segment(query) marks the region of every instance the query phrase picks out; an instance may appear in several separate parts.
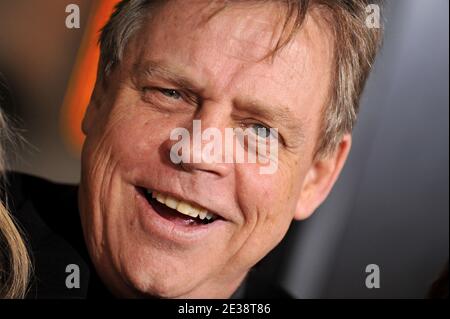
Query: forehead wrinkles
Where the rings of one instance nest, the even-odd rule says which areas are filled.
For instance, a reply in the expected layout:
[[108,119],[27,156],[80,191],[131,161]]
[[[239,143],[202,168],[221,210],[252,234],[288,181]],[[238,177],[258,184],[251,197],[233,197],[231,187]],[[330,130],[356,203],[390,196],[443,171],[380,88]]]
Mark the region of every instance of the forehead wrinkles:
[[[229,50],[225,53],[232,57],[248,62],[255,62],[264,58],[274,48],[280,37],[282,32],[282,11],[279,5],[275,7],[274,3],[267,3],[263,6],[259,5],[252,5],[248,3],[240,6],[237,4],[225,8],[204,23],[199,23],[215,34],[215,38],[223,42],[228,42]],[[213,21],[220,18],[220,21]],[[228,32],[223,32],[224,28]]]
[[[184,2],[170,1],[152,19],[148,19],[147,23],[135,39],[134,60],[149,57],[163,60],[167,57],[169,63],[173,62],[199,77],[204,84],[219,90],[225,90],[233,84],[237,84],[237,77],[247,74],[268,80],[291,90],[299,89],[299,82],[306,82],[298,78],[311,70],[311,64],[318,64],[311,50],[318,54],[317,47],[325,47],[326,43],[317,43],[316,35],[324,30],[317,30],[316,17],[307,16],[303,26],[285,47],[281,48],[273,57],[266,57],[274,47],[282,32],[285,13],[279,3],[252,4],[246,3],[242,4],[234,3],[215,14],[211,14],[218,8],[207,1],[188,5]],[[276,66],[279,72],[269,72],[268,65]],[[312,25],[313,31],[304,32],[307,25]],[[290,81],[286,83],[286,74]],[[301,87],[304,92],[306,87]]]
[[[300,78],[307,73],[310,77],[314,76],[320,79],[320,83],[328,87],[331,80],[331,75],[333,63],[333,41],[332,36],[328,27],[316,13],[314,9],[306,15],[301,29],[286,46],[275,58],[287,65],[286,72],[292,81],[295,78]],[[303,89],[310,89],[307,85],[313,85],[314,81],[303,81],[302,86]]]
[[[271,58],[264,59],[263,63],[250,65],[246,68],[254,77],[274,83],[280,88],[293,92],[297,92],[297,100],[301,96],[316,101],[323,99],[328,95],[332,72],[333,60],[333,45],[332,36],[326,25],[322,22],[320,17],[315,14],[307,14],[301,29],[291,40],[286,46],[282,48]],[[250,86],[257,86],[256,81]],[[267,65],[273,66],[273,68],[267,67]]]
[[281,33],[282,21],[277,15],[281,17],[283,13],[278,6],[271,4],[260,5],[244,4],[231,4],[216,14],[212,14],[213,10],[217,10],[217,6],[207,5],[203,3],[186,6],[185,2],[172,1],[168,3],[143,29],[140,36],[147,40],[148,45],[142,46],[142,41],[140,40],[139,50],[145,50],[152,55],[152,47],[158,45],[184,63],[199,68],[203,68],[214,77],[220,76],[222,78],[229,77],[246,63],[255,63],[263,59],[274,47]]

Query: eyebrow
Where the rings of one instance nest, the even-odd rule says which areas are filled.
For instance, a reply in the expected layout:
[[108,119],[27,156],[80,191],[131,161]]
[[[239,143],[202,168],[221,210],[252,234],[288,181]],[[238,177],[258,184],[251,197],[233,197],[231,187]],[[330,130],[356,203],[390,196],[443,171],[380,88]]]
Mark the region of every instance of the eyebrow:
[[194,82],[189,78],[183,75],[181,71],[176,69],[165,66],[161,63],[151,61],[147,61],[144,63],[136,63],[133,68],[135,75],[144,75],[150,77],[158,77],[173,83],[177,86],[193,92],[201,92],[201,86],[197,83]]

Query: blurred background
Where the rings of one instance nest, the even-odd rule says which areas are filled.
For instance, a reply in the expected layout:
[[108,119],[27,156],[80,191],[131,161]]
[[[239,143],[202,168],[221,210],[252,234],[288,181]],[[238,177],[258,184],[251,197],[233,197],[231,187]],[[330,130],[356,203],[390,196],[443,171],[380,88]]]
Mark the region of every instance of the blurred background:
[[[449,2],[445,0],[396,0],[387,2],[384,12],[385,28],[385,41],[363,96],[360,116],[355,132],[352,152],[341,177],[327,200],[308,221],[293,224],[282,244],[267,257],[255,274],[281,286],[296,298],[423,298],[431,284],[448,260],[449,250]],[[80,166],[79,146],[83,143],[78,124],[91,93],[85,89],[90,87],[96,69],[91,65],[96,58],[95,31],[103,22],[115,1],[109,0],[0,0],[0,69],[10,84],[15,100],[14,107],[5,110],[10,117],[17,119],[16,124],[28,143],[17,149],[11,164],[13,169],[38,175],[55,181],[75,183],[79,180]],[[68,4],[77,4],[80,9],[81,24],[79,29],[65,28],[66,8]],[[380,289],[368,289],[365,284],[368,264],[377,264],[380,269]]]

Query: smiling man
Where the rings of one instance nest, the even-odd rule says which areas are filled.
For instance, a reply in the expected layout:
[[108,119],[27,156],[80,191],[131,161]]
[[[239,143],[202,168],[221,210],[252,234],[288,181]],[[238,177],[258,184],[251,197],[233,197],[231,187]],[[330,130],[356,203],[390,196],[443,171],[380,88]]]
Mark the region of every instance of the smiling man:
[[[359,98],[380,42],[380,30],[368,28],[365,23],[367,1],[176,1],[155,1],[132,0],[121,2],[102,32],[100,40],[101,56],[97,82],[83,122],[83,131],[86,137],[82,155],[82,176],[78,190],[78,205],[61,195],[62,206],[36,205],[38,213],[57,238],[70,246],[74,253],[60,259],[67,264],[71,255],[91,277],[80,284],[86,286],[78,296],[96,296],[107,290],[117,297],[228,298],[236,292],[250,270],[282,240],[291,222],[309,217],[328,195],[343,166],[351,146],[351,131],[357,114]],[[275,172],[261,175],[261,162],[217,160],[213,161],[191,160],[202,151],[190,144],[190,156],[181,156],[181,161],[174,163],[172,155],[177,141],[171,138],[173,131],[182,128],[193,134],[195,121],[201,121],[201,131],[213,128],[220,132],[242,128],[260,144],[273,143],[274,137],[266,132],[276,128],[277,155]],[[64,187],[24,176],[16,177],[26,198],[54,199],[54,192]],[[70,206],[80,214],[56,213],[58,208]],[[251,142],[236,145],[249,153]]]

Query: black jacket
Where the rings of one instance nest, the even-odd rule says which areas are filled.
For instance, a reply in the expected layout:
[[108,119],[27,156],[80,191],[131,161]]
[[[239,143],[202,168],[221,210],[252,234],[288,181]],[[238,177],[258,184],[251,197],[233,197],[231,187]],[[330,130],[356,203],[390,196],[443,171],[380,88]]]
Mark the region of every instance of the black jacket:
[[[78,209],[77,192],[77,186],[71,185],[56,184],[43,179],[24,174],[10,173],[7,176],[7,203],[9,209],[23,231],[25,239],[28,245],[33,265],[32,283],[27,298],[111,298],[112,296],[105,287],[97,275],[91,262],[84,242]],[[72,273],[66,271],[66,267],[72,264],[79,266],[80,272],[80,283],[79,288],[66,288],[66,277]]]

